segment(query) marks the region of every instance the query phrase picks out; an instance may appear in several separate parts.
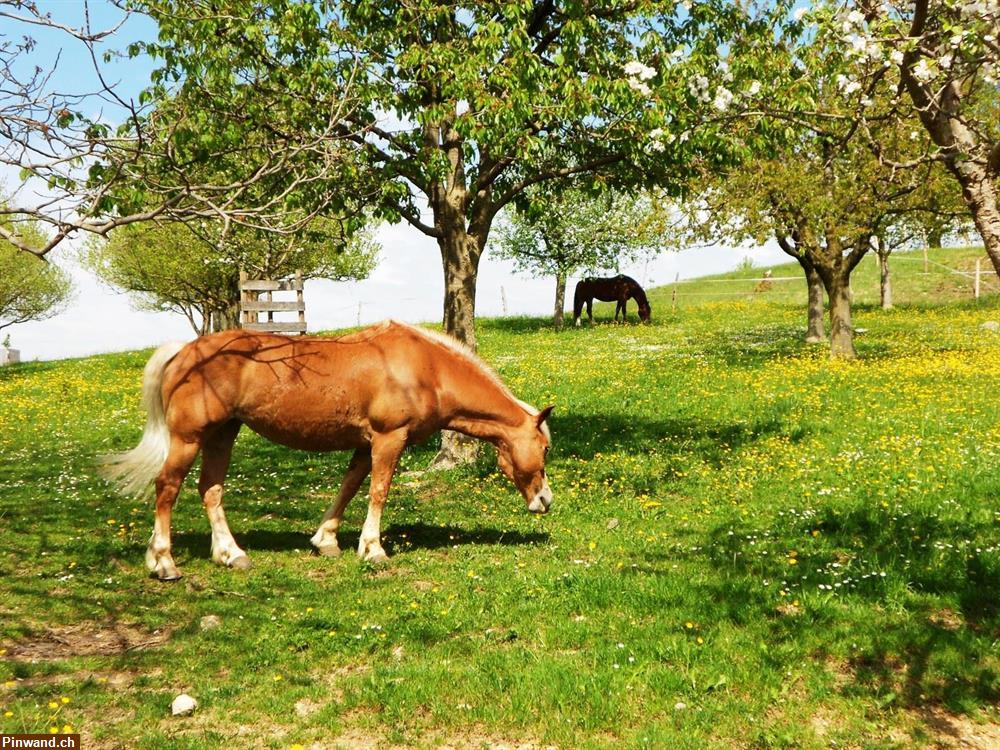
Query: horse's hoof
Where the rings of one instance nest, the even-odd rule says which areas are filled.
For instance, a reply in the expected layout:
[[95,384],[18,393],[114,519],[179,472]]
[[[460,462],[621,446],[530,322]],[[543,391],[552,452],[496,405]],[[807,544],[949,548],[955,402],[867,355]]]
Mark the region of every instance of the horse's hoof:
[[389,557],[385,552],[380,550],[380,551],[365,555],[364,561],[374,566],[378,566],[387,565],[389,561]]
[[315,553],[320,556],[333,557],[339,557],[341,554],[341,550],[338,545],[327,545],[320,547],[314,548]]
[[171,572],[159,573],[153,570],[150,574],[150,577],[165,583],[174,583],[182,579],[182,575],[176,570]]
[[248,556],[242,555],[229,562],[228,566],[234,569],[241,570],[247,570],[251,568],[251,562]]

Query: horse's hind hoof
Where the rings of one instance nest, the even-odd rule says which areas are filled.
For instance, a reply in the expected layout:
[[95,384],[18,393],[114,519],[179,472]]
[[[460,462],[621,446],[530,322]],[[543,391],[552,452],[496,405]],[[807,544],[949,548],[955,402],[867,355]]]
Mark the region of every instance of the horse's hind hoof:
[[152,571],[149,576],[161,582],[168,583],[174,583],[182,579],[182,575],[176,571],[166,574],[158,574],[154,571]]
[[319,556],[332,557],[339,557],[341,554],[341,550],[338,545],[329,545],[325,546],[314,548],[315,554]]
[[247,570],[251,568],[251,562],[248,556],[242,555],[229,562],[229,567],[239,570]]

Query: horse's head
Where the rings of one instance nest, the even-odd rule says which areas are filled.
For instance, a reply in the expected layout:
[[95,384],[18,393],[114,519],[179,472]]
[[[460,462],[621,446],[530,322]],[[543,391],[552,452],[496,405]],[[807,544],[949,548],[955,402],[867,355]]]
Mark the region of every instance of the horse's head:
[[521,426],[510,431],[506,438],[497,442],[498,464],[502,471],[515,485],[524,497],[529,511],[536,513],[547,513],[552,501],[552,492],[548,484],[545,469],[545,463],[551,440],[549,431],[545,422],[554,407],[550,405],[536,415],[530,414]]
[[648,301],[639,302],[638,313],[640,320],[644,323],[649,323],[651,319],[651,307]]

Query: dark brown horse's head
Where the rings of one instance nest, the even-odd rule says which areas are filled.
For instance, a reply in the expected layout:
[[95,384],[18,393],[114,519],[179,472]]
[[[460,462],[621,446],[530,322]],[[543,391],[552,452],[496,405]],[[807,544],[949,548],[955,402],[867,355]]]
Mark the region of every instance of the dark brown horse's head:
[[649,323],[651,320],[651,308],[648,300],[639,303],[638,310],[639,319],[644,323]]

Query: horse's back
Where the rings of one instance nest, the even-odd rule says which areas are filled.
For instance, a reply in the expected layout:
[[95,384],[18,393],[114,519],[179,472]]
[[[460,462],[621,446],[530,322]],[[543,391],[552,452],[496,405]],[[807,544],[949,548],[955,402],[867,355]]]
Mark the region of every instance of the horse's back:
[[164,401],[168,408],[168,419],[181,429],[202,430],[207,426],[237,419],[272,440],[295,447],[324,450],[342,449],[363,444],[370,429],[391,429],[394,422],[417,421],[433,402],[433,369],[417,340],[403,328],[383,325],[338,338],[292,337],[244,331],[229,331],[200,337],[186,347],[172,360],[164,382]]

